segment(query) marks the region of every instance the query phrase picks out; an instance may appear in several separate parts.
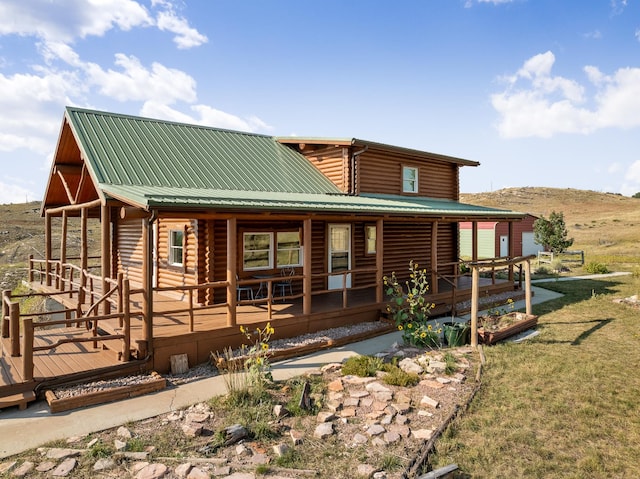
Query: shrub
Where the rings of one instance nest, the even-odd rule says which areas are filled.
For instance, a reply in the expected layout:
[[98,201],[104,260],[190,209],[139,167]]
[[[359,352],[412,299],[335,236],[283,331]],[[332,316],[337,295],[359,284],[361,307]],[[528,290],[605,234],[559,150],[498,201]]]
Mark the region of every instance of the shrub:
[[594,262],[589,262],[585,267],[585,269],[588,273],[593,274],[604,274],[609,273],[609,271],[606,265],[602,263]]
[[415,373],[410,373],[406,372],[397,366],[389,364],[384,364],[384,370],[386,373],[383,378],[383,382],[389,385],[408,387],[417,385],[420,379],[419,375]]
[[383,361],[379,358],[371,356],[352,356],[345,361],[341,370],[344,375],[353,375],[361,377],[374,377],[378,371],[382,370],[383,366]]

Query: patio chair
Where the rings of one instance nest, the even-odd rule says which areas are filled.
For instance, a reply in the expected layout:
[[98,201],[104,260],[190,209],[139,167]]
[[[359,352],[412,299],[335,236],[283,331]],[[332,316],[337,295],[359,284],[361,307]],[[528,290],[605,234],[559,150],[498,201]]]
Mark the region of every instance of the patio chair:
[[280,297],[286,296],[286,292],[288,289],[289,295],[293,295],[292,285],[292,281],[291,277],[295,274],[295,269],[292,267],[282,268],[281,273],[282,279],[274,283],[274,288]]
[[[250,286],[239,286],[238,283],[236,288],[237,290],[237,301],[241,301],[243,294],[245,294],[247,300],[255,300],[254,295],[253,288]],[[236,274],[236,284],[239,280],[239,278]]]

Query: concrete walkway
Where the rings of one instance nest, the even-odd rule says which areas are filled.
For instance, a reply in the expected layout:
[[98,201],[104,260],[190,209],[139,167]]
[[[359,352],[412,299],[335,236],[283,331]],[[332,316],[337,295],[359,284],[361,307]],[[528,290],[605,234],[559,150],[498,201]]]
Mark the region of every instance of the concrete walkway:
[[[53,414],[49,412],[48,406],[44,400],[30,404],[26,410],[20,411],[15,408],[0,411],[0,458],[11,456],[54,440],[85,435],[124,424],[131,421],[138,421],[184,408],[212,397],[226,393],[226,387],[222,376],[214,376],[143,396],[106,404]],[[305,356],[277,362],[273,366],[273,375],[275,380],[285,380],[332,362],[340,362],[353,355],[370,355],[388,349],[396,342],[401,342],[401,332],[394,332],[382,336]],[[534,294],[532,302],[536,304],[557,298],[560,294],[538,287],[532,287]],[[515,309],[524,308],[524,300],[515,303]],[[608,275],[595,275],[593,279],[602,279]],[[460,321],[468,319],[467,315],[456,319]],[[592,277],[581,277],[576,279],[586,279]]]

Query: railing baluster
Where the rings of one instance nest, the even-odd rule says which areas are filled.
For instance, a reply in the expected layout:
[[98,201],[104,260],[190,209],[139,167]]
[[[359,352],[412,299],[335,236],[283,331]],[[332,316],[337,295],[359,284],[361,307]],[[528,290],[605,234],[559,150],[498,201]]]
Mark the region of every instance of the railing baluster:
[[9,307],[10,327],[11,356],[16,357],[20,356],[20,311],[18,302],[11,302]]
[[34,360],[33,355],[34,333],[33,318],[29,317],[23,319],[23,352],[22,365],[23,369],[22,374],[24,381],[31,381],[34,377]]

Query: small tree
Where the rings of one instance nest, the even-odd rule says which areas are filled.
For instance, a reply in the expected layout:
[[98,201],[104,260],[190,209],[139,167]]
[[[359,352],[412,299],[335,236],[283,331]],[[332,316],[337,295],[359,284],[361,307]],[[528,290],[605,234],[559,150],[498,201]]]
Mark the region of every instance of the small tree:
[[572,245],[574,240],[573,238],[567,238],[568,233],[564,219],[563,213],[552,211],[550,215],[549,219],[542,217],[534,222],[534,238],[537,243],[543,245],[545,251],[551,251],[554,253],[560,253],[564,251]]

